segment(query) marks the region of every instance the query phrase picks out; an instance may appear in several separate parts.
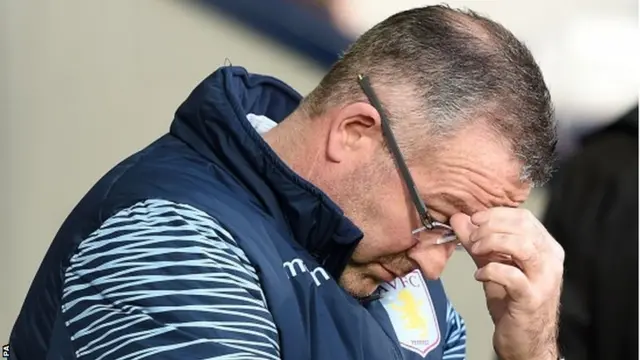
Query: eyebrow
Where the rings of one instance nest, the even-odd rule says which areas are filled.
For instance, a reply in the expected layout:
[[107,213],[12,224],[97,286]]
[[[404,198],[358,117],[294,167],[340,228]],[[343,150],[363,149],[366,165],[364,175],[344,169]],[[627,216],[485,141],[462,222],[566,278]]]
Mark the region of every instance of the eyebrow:
[[443,200],[447,202],[457,210],[466,214],[472,214],[477,212],[481,210],[472,207],[464,201],[456,196],[449,194],[444,193],[442,196]]

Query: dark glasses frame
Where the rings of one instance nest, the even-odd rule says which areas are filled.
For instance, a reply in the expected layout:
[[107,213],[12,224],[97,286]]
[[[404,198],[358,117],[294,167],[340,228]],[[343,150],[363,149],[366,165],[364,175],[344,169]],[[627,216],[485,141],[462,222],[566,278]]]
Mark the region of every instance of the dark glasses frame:
[[453,233],[452,229],[449,225],[436,221],[429,213],[428,208],[420,196],[414,181],[391,128],[389,119],[380,101],[372,87],[368,77],[362,74],[358,74],[358,81],[364,93],[373,107],[378,111],[381,119],[381,125],[384,138],[410,195],[420,219],[421,225],[425,228],[414,231],[414,233],[423,230],[443,229]]

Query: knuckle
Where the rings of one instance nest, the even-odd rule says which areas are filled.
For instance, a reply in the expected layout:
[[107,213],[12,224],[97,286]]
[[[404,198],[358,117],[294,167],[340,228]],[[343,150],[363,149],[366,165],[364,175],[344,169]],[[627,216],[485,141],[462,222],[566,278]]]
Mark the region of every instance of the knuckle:
[[529,209],[525,208],[521,208],[520,211],[521,209],[522,216],[528,219],[529,219],[535,216],[533,214]]
[[556,241],[556,252],[559,259],[563,262],[564,262],[565,256],[565,251],[563,247],[558,243]]
[[559,260],[559,264],[563,264],[565,259],[565,251],[561,244],[559,243],[554,239],[550,237],[549,236],[550,242],[551,242],[549,247],[550,251],[551,254],[553,258]]
[[529,221],[533,215],[529,209],[523,208],[519,208],[518,211],[518,216],[520,220],[525,221]]
[[529,210],[527,209],[515,209],[514,217],[514,221],[517,226],[520,227],[527,227],[531,222],[531,214]]
[[558,261],[556,266],[557,266],[556,270],[559,275],[562,276],[564,272],[564,261]]

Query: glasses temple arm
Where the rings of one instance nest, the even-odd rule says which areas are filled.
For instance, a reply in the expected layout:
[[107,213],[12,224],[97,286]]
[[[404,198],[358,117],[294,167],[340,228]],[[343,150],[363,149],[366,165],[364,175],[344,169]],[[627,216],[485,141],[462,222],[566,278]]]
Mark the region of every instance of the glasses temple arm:
[[419,195],[417,188],[404,159],[391,129],[390,124],[383,107],[372,88],[368,78],[362,75],[358,75],[359,82],[366,96],[379,113],[381,118],[381,125],[384,137],[402,177],[406,184],[410,195],[414,203],[419,214],[422,225],[429,229],[433,229],[432,221],[425,204]]

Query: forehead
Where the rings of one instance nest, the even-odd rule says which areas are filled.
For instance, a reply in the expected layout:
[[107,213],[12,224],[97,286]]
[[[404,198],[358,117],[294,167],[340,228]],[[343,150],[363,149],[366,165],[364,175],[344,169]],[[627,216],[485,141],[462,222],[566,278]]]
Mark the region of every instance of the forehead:
[[489,207],[500,206],[516,207],[526,200],[531,188],[530,183],[521,180],[522,163],[515,157],[508,142],[503,140],[481,124],[474,124],[458,132],[441,143],[430,160],[424,161],[423,167],[427,169],[424,179],[428,187],[437,187],[441,198],[465,213],[472,213]]

